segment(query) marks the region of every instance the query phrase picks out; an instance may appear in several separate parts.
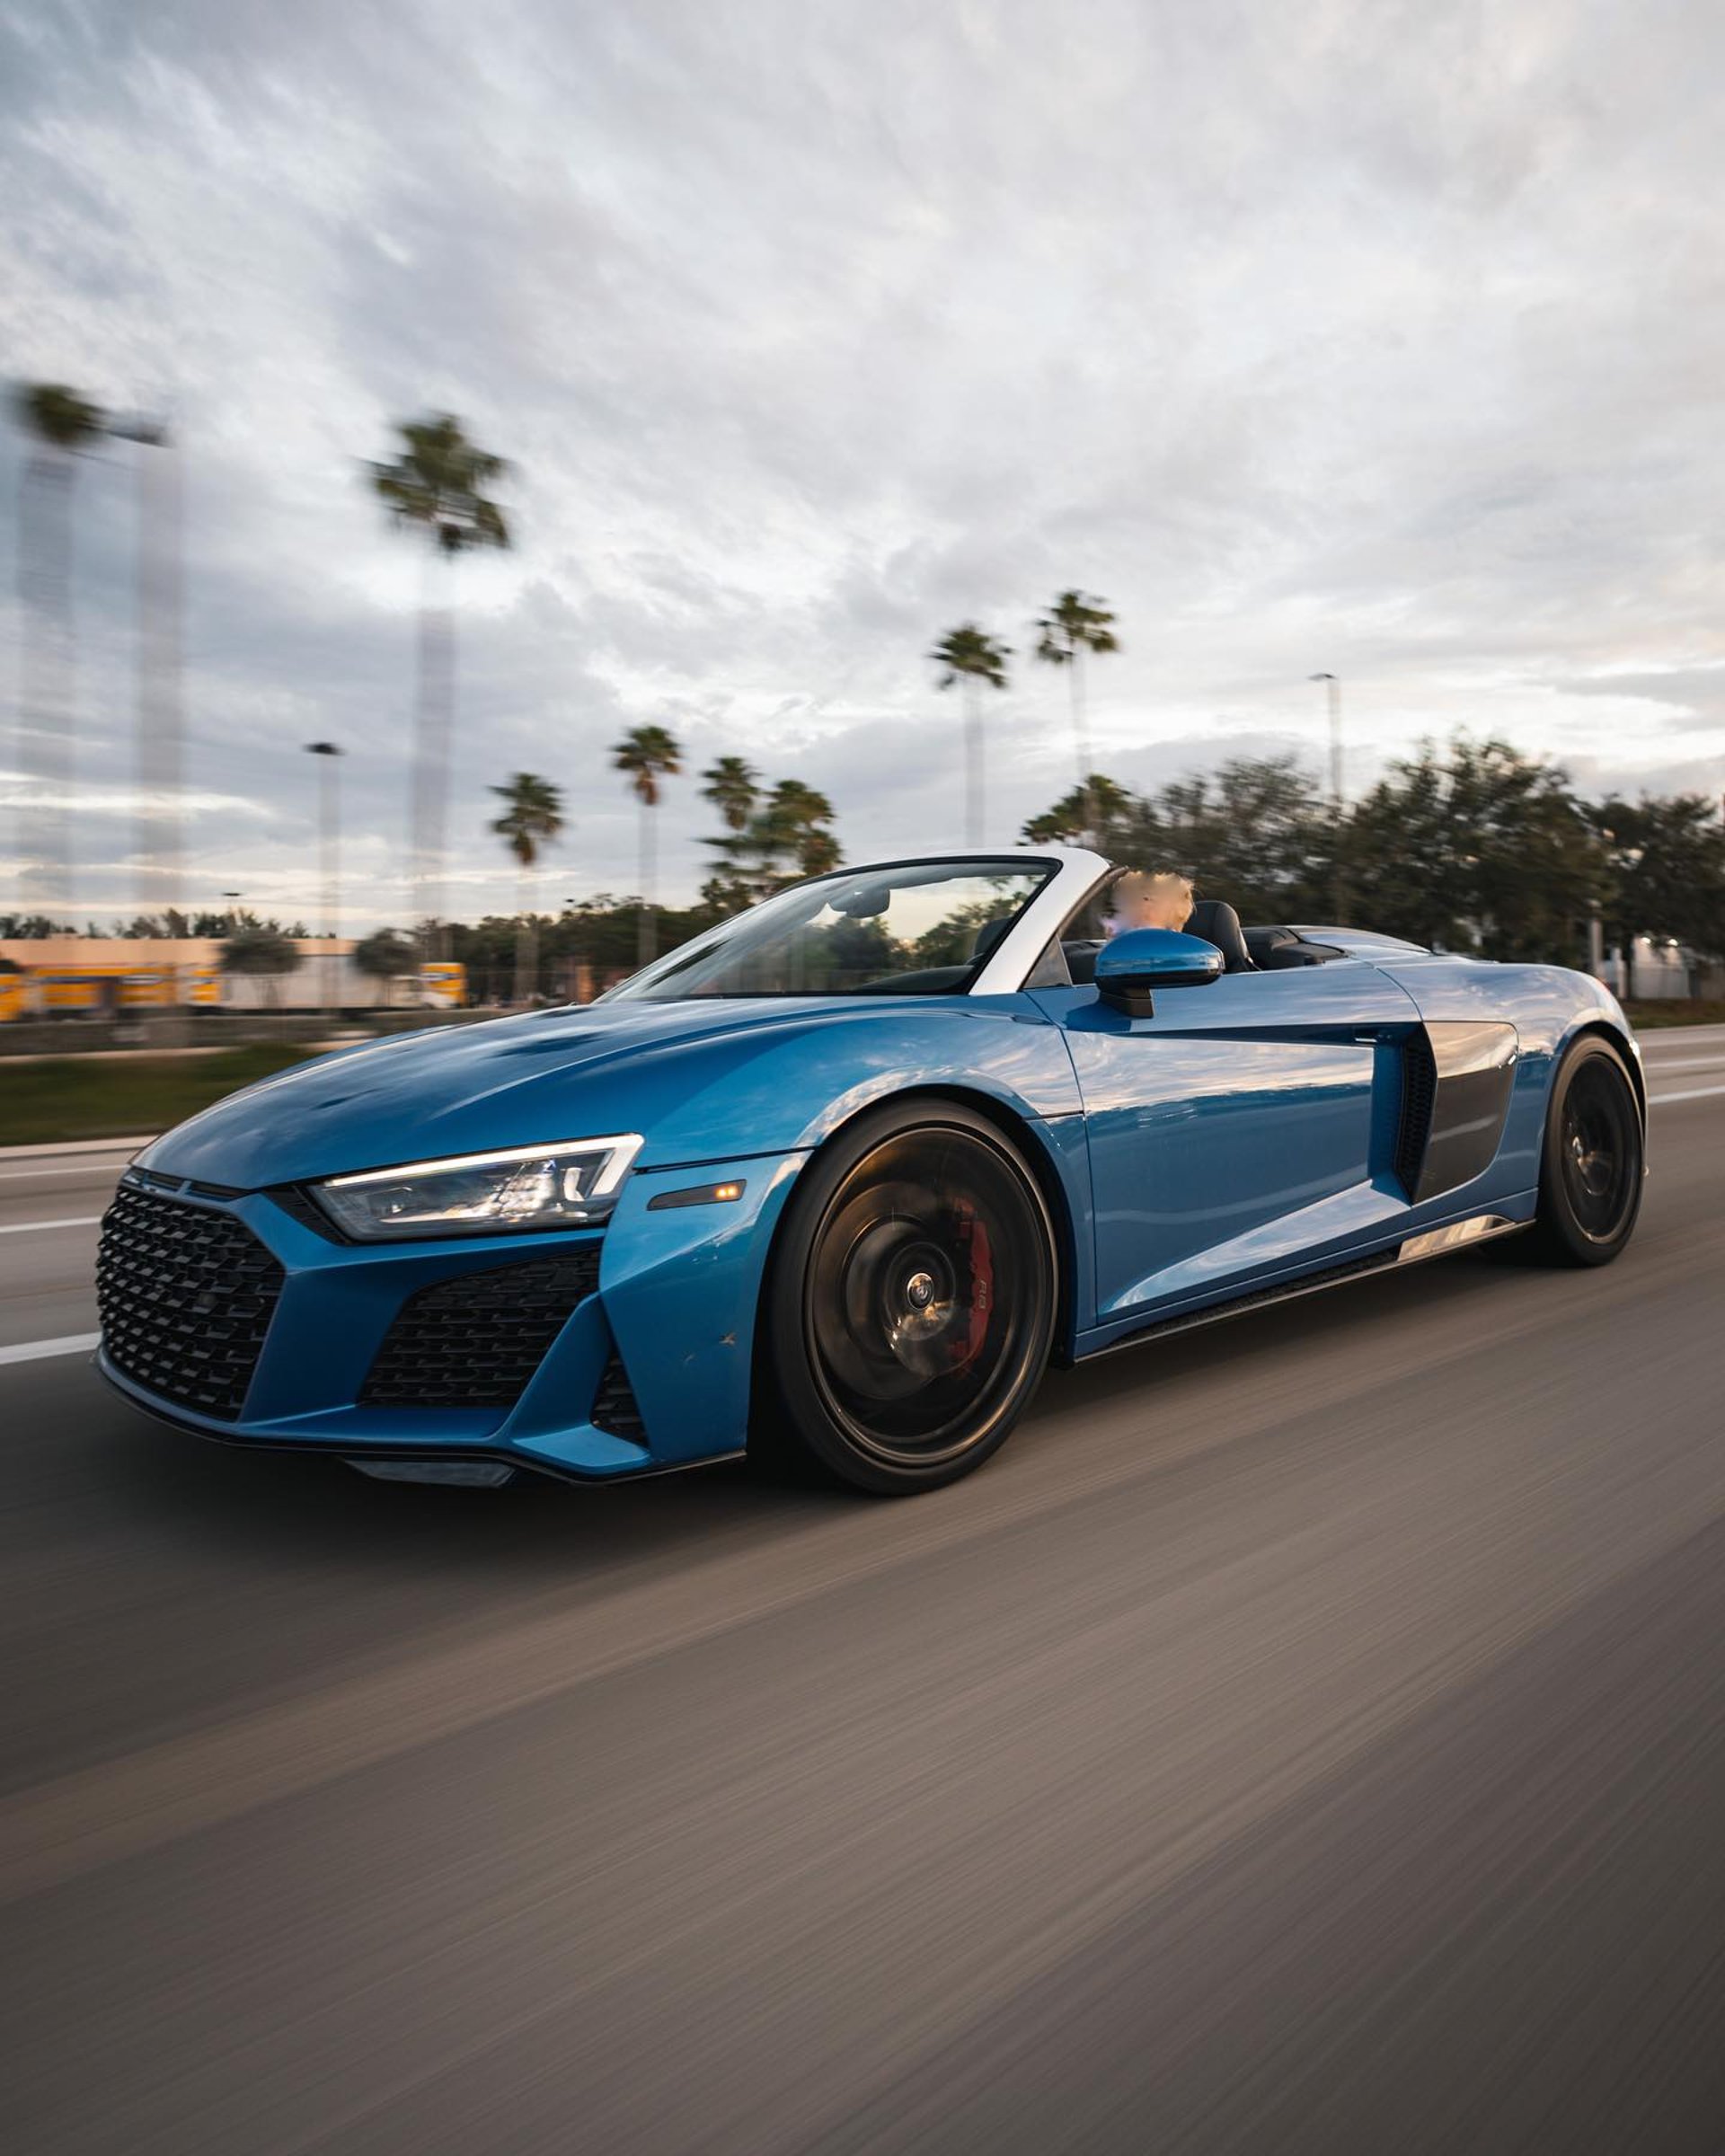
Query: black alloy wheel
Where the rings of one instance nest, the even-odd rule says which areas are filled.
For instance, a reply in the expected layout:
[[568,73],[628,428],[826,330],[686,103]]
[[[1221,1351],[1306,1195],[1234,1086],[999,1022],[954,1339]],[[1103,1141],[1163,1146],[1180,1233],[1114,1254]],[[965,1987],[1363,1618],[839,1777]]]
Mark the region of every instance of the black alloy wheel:
[[1544,1142],[1535,1245],[1540,1254],[1557,1263],[1599,1266],[1615,1258],[1630,1240],[1641,1206],[1644,1171],[1643,1127],[1640,1104],[1620,1053],[1601,1037],[1588,1036],[1570,1051],[1553,1082]]
[[1039,1383],[1051,1344],[1057,1294],[1054,1240],[1047,1205],[1032,1174],[1009,1143],[985,1118],[958,1105],[930,1101],[863,1116],[803,1173],[776,1250],[764,1312],[760,1392],[774,1435],[792,1436],[813,1461],[845,1481],[880,1495],[938,1488],[977,1467],[1003,1444]]

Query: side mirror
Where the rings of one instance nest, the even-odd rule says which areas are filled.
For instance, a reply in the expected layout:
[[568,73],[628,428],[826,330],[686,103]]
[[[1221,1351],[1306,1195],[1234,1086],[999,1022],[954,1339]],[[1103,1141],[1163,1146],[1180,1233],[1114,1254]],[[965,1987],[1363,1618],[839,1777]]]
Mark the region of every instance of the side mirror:
[[1180,932],[1148,928],[1126,931],[1104,945],[1096,959],[1094,980],[1101,1000],[1131,1018],[1154,1016],[1153,989],[1205,985],[1216,980],[1224,971],[1223,955],[1214,945]]

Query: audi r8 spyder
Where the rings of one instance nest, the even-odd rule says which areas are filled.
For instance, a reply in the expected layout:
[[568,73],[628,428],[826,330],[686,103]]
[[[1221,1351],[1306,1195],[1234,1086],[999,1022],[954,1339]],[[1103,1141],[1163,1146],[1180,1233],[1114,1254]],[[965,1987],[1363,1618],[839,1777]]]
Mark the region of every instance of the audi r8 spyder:
[[1243,925],[1225,900],[1199,906],[1184,931],[1101,932],[1114,867],[1087,850],[1044,849],[885,862],[798,883],[653,962],[594,1003],[439,1029],[338,1051],[234,1094],[154,1142],[126,1171],[104,1224],[99,1265],[102,1373],[150,1414],[218,1439],[319,1451],[396,1479],[491,1482],[521,1471],[606,1480],[748,1454],[797,1457],[870,1492],[911,1492],[952,1480],[999,1448],[1046,1368],[1511,1234],[1551,1261],[1595,1266],[1616,1257],[1632,1233],[1642,1189],[1646,1097],[1637,1045],[1613,996],[1577,971],[1443,955],[1346,926]]

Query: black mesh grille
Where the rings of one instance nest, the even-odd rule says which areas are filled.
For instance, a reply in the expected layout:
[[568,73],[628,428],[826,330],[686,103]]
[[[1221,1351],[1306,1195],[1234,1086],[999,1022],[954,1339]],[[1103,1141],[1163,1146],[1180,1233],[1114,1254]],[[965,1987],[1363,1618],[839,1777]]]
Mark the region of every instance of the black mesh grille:
[[1395,1156],[1395,1171],[1411,1197],[1417,1189],[1424,1159],[1436,1097],[1436,1066],[1430,1046],[1423,1030],[1409,1036],[1402,1051],[1402,1094]]
[[618,1356],[614,1351],[603,1373],[593,1406],[591,1420],[595,1427],[641,1445],[647,1441],[644,1422],[626,1372]]
[[402,1306],[372,1365],[360,1395],[364,1404],[427,1407],[512,1406],[573,1309],[597,1288],[600,1249],[597,1241],[550,1258],[461,1275],[415,1292]]
[[224,1420],[237,1418],[283,1283],[283,1268],[236,1217],[122,1184],[104,1219],[97,1268],[98,1303],[105,1352],[116,1367],[137,1383],[171,1401]]

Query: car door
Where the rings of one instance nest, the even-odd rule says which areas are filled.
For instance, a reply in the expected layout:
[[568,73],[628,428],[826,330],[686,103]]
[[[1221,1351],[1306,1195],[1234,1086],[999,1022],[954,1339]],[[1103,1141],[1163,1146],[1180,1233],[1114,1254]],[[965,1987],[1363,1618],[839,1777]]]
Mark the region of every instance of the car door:
[[1367,961],[1347,958],[1313,968],[1228,974],[1207,985],[1156,990],[1152,1017],[1129,1018],[1086,986],[1034,989],[1034,1000],[1066,1036],[1086,1113],[1092,1184],[1097,1327],[1117,1328],[1261,1283],[1384,1237],[1408,1210],[1408,1192],[1394,1171],[1404,1043],[1419,1024],[1419,1010],[1407,992]]

